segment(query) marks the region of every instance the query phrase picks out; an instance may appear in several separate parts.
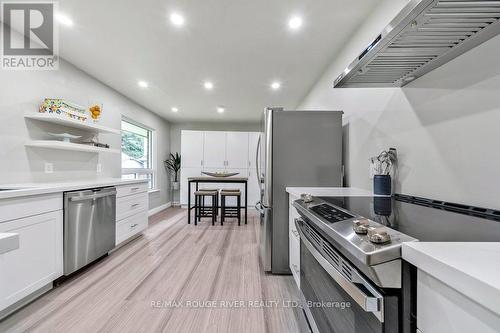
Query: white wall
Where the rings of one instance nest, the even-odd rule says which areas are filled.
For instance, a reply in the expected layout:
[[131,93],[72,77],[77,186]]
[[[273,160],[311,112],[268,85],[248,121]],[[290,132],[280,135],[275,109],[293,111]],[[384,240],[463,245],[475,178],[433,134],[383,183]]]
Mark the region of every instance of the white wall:
[[[63,98],[86,107],[91,103],[98,102],[103,104],[101,124],[120,129],[121,116],[124,115],[155,129],[158,143],[157,152],[158,185],[161,191],[150,195],[150,207],[153,208],[169,201],[169,194],[166,174],[162,161],[168,156],[170,147],[170,124],[161,118],[83,72],[67,62],[62,60],[58,71],[0,71],[0,184],[13,183],[59,181],[116,177],[121,177],[121,157],[117,154],[95,154],[27,148],[23,144],[29,139],[51,139],[46,132],[62,132],[60,127],[24,118],[24,113],[35,113],[45,97]],[[100,141],[108,143],[114,148],[120,149],[120,136],[112,134],[100,134]],[[53,163],[55,173],[49,174],[43,173],[45,162]],[[83,134],[87,133],[72,129],[65,129],[74,134]],[[97,163],[102,164],[102,173],[97,173]]]
[[403,0],[385,0],[360,30],[353,36],[343,52],[336,57],[329,68],[298,107],[305,109],[340,109],[345,111],[344,130],[345,150],[345,163],[347,167],[347,180],[349,185],[368,189],[372,187],[368,174],[368,158],[389,147],[395,147],[399,150],[400,168],[396,186],[397,192],[493,208],[500,208],[500,111],[500,36],[494,38],[408,85],[403,88],[390,88],[364,89],[358,88],[332,89],[335,78],[383,28],[407,2]]

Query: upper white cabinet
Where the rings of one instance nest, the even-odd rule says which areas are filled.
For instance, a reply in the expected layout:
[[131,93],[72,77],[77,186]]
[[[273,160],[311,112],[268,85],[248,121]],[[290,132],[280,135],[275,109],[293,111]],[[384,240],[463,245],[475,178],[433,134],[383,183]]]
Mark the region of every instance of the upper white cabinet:
[[[182,131],[181,138],[181,146],[182,162],[180,182],[180,198],[181,204],[187,204],[187,180],[189,177],[200,176],[202,171],[213,172],[219,172],[223,171],[232,172],[238,172],[240,177],[249,177],[248,186],[248,202],[251,207],[258,201],[260,196],[256,179],[255,162],[255,157],[259,133],[250,132],[200,131]],[[218,184],[218,188],[224,188],[224,185]],[[211,183],[209,187],[215,187]],[[235,187],[234,183],[233,185],[228,187]],[[206,187],[204,185],[199,188]]]
[[248,168],[249,166],[248,154],[249,144],[249,132],[226,132],[226,168]]
[[226,164],[226,132],[208,132],[208,131],[204,133],[203,150],[203,168],[225,168]]
[[256,155],[259,137],[261,133],[255,132],[251,132],[247,135],[249,136],[248,141],[248,155],[249,167],[252,168],[256,168]]
[[203,163],[204,133],[203,131],[182,131],[181,140],[181,145],[182,167],[201,167]]

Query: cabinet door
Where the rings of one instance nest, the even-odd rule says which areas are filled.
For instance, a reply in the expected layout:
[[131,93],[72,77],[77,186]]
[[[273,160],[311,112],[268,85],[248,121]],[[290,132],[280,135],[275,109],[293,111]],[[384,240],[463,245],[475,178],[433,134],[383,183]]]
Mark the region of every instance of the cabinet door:
[[208,131],[204,133],[204,144],[203,153],[204,151],[203,166],[205,168],[217,168],[221,169],[221,170],[225,168],[226,154],[226,132]]
[[257,174],[256,169],[253,169],[253,168],[248,170],[248,196],[249,198],[248,203],[249,207],[254,207],[256,203],[260,200],[260,191],[259,186],[257,182]]
[[0,310],[13,304],[55,280],[63,274],[63,233],[62,210],[53,212],[37,215],[8,222],[0,223],[0,231],[19,234],[19,248],[0,255]]
[[[180,185],[180,201],[181,205],[187,205],[188,197],[188,180],[186,180],[190,177],[201,176],[201,171],[202,171],[201,167],[197,167],[199,168],[182,168],[181,170]],[[191,204],[194,204],[194,194],[195,186],[193,183],[191,193]]]
[[300,239],[297,233],[289,232],[289,266],[293,276],[298,288],[300,288]]
[[182,131],[181,136],[181,161],[182,167],[201,167],[203,162],[203,142],[204,136],[203,131]]
[[248,155],[248,132],[227,132],[226,139],[226,168],[248,168],[249,164]]
[[252,168],[256,168],[256,157],[257,147],[258,141],[260,134],[259,132],[250,132],[249,135],[249,146],[248,153],[249,167]]

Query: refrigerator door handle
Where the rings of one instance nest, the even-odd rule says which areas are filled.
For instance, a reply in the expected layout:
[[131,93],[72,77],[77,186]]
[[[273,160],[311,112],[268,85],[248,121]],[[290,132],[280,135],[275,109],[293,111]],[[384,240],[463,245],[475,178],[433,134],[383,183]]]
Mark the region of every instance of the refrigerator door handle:
[[261,147],[261,135],[259,135],[256,152],[256,168],[257,176],[256,178],[258,183],[259,191],[259,193],[262,189],[261,184],[261,176],[259,168],[259,155]]

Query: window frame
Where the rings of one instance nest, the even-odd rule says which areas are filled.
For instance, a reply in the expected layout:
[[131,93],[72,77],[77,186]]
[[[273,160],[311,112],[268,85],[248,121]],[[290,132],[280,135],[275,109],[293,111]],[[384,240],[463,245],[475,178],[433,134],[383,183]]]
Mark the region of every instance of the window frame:
[[121,171],[122,177],[126,175],[134,175],[134,179],[139,179],[140,176],[147,175],[151,175],[151,180],[149,183],[149,190],[153,190],[156,189],[156,155],[155,151],[156,143],[155,145],[156,136],[155,129],[124,116],[122,116],[120,124],[121,132],[120,143],[120,147],[123,134],[123,122],[125,122],[138,127],[142,129],[147,131],[148,135],[147,142],[148,140],[148,152],[149,150],[148,163],[151,168],[124,168],[121,165]]

